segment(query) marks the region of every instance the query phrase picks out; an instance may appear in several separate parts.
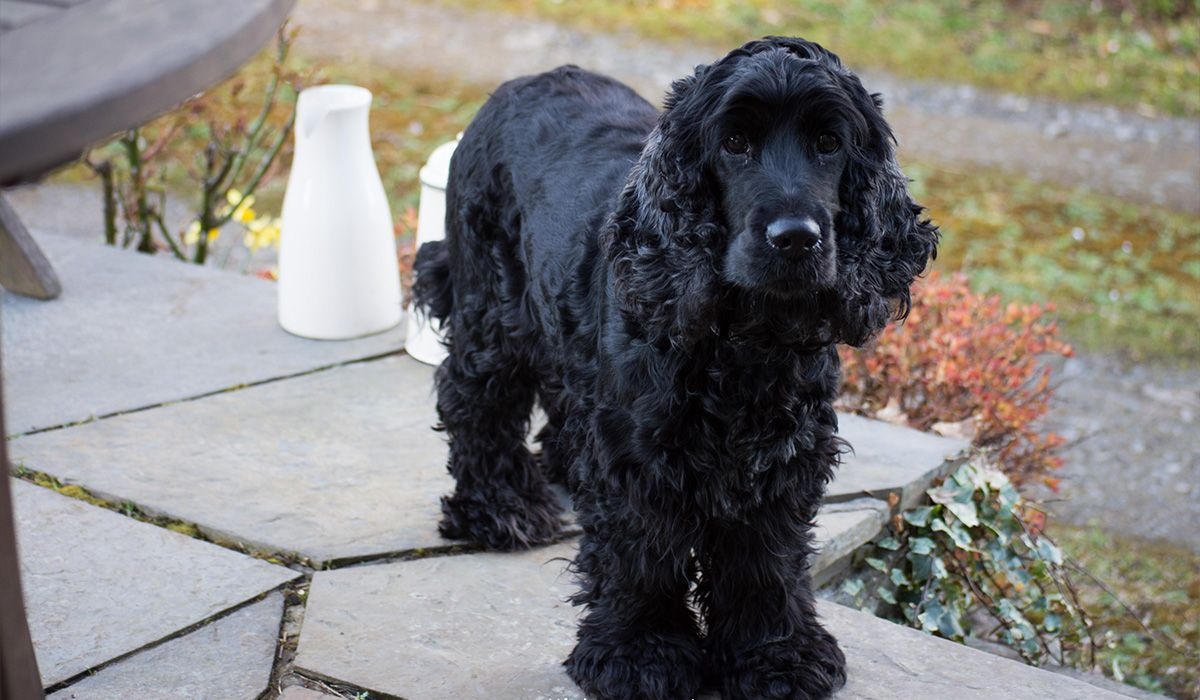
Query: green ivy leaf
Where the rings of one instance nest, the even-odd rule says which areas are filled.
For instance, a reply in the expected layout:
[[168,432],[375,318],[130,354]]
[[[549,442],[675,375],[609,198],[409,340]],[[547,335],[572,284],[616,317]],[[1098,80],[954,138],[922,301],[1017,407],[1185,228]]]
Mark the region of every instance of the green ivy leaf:
[[933,540],[927,537],[914,537],[909,542],[909,548],[912,553],[920,555],[927,555],[932,553],[935,548],[935,544]]
[[953,609],[947,609],[938,620],[938,630],[944,636],[952,639],[961,640],[965,637],[965,631],[962,625],[959,617]]
[[842,592],[857,599],[860,594],[864,591],[865,587],[861,579],[857,578],[849,578],[844,580],[840,588]]
[[880,540],[877,544],[880,548],[892,551],[900,550],[901,544],[896,538],[889,536]]
[[908,511],[903,514],[903,519],[908,523],[917,527],[925,527],[929,521],[934,509],[932,506],[922,506]]
[[944,580],[948,578],[949,573],[943,561],[938,558],[933,558],[931,564],[931,575],[938,580]]
[[878,558],[868,557],[864,561],[870,567],[884,573],[888,573],[888,566],[884,561]]
[[877,588],[877,594],[880,599],[890,604],[895,605],[897,604],[896,598],[891,590],[881,586]]
[[1061,549],[1054,544],[1046,537],[1041,537],[1037,539],[1036,553],[1041,560],[1046,561],[1058,566],[1063,565],[1063,555]]
[[970,535],[959,523],[955,523],[948,525],[940,520],[936,519],[931,522],[931,528],[935,531],[942,532],[949,536],[957,548],[969,551],[980,551],[972,546],[972,541]]
[[895,568],[891,570],[890,577],[891,581],[898,587],[911,587],[911,583],[908,578],[901,569]]
[[947,509],[964,525],[968,527],[973,527],[979,524],[975,503],[969,501],[967,502],[952,502],[945,504]]

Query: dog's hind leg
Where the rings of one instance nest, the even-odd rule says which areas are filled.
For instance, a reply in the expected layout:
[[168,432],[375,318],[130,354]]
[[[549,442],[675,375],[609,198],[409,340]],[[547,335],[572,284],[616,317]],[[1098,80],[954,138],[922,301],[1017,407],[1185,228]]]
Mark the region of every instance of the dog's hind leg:
[[531,369],[529,340],[522,328],[519,306],[524,277],[508,232],[495,224],[494,212],[467,211],[464,224],[452,216],[449,222],[457,235],[450,252],[454,301],[447,320],[449,354],[436,373],[438,418],[449,435],[449,470],[456,482],[453,493],[443,498],[440,533],[447,538],[470,540],[497,550],[525,548],[555,540],[562,530],[561,506],[525,441],[537,389],[537,376]]

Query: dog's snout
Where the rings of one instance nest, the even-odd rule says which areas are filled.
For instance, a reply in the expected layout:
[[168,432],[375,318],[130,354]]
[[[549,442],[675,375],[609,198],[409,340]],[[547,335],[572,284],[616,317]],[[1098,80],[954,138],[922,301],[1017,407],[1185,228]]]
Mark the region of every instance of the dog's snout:
[[814,219],[810,217],[802,218],[785,218],[776,220],[769,224],[766,230],[766,237],[769,244],[781,254],[790,258],[795,258],[810,252],[820,244],[821,238],[821,232],[820,227]]

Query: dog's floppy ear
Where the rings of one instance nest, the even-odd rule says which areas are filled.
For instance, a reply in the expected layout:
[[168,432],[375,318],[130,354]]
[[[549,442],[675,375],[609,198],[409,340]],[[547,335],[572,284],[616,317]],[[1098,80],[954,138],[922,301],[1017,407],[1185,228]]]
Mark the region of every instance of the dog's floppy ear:
[[840,288],[838,292],[843,311],[838,320],[838,340],[854,345],[864,344],[890,321],[904,319],[910,308],[909,286],[937,253],[938,228],[922,215],[924,208],[912,200],[906,180],[895,159],[892,131],[882,115],[882,100],[876,95],[869,94],[855,75],[843,69],[832,71],[865,120],[866,129],[859,143],[854,144],[840,187],[841,210],[837,218]]
[[721,79],[713,65],[701,65],[696,68],[694,74],[673,82],[664,102],[664,110],[655,129],[649,137],[643,160],[652,178],[646,181],[647,189],[646,193],[660,209],[669,212],[694,210],[709,203],[711,194],[706,169],[709,147],[704,129],[706,118],[720,98],[721,92],[710,84]]
[[706,164],[709,145],[704,133],[705,118],[720,98],[720,77],[713,72],[714,66],[699,66],[694,74],[674,82],[657,125],[648,137],[639,161],[634,165],[616,211],[603,232],[603,242],[610,265],[614,292],[624,314],[636,323],[639,332],[654,341],[666,340],[677,347],[686,347],[710,331],[719,285],[714,249],[726,234],[717,214],[718,199],[713,193]]

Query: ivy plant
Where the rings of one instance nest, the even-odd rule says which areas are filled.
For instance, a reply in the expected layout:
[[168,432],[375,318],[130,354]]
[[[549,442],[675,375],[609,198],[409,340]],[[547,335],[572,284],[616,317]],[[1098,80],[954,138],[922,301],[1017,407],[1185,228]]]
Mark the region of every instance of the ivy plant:
[[1040,513],[1025,501],[1005,474],[981,456],[967,462],[937,486],[927,491],[931,503],[907,511],[893,519],[892,533],[879,541],[864,563],[879,574],[846,579],[841,589],[865,609],[880,607],[879,614],[933,634],[958,641],[973,637],[1001,643],[1013,649],[1028,663],[1091,667],[1094,645],[1090,623],[1080,607],[1059,546],[1029,523],[1040,520]]

